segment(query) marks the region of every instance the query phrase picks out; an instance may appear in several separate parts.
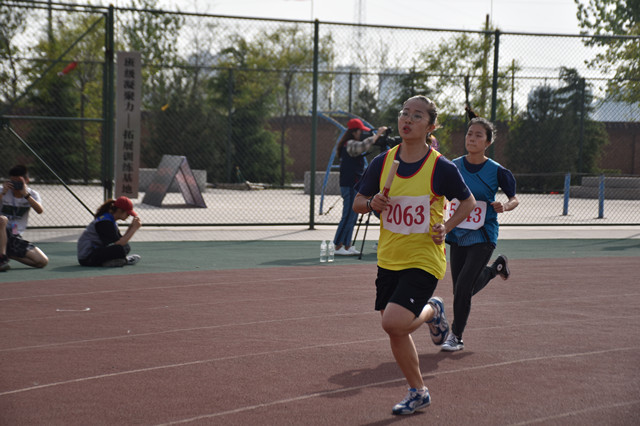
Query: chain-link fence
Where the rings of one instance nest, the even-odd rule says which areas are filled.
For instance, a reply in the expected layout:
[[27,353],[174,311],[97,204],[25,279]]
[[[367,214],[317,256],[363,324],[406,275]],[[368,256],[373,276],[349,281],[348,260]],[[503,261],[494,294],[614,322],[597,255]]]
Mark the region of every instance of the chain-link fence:
[[[337,184],[337,161],[331,153],[347,119],[358,116],[373,126],[396,126],[396,117],[403,100],[415,94],[426,94],[438,103],[441,128],[436,132],[440,151],[451,159],[464,154],[465,102],[498,124],[498,139],[489,153],[517,177],[520,208],[501,217],[503,224],[640,224],[640,106],[628,89],[638,82],[626,80],[619,69],[636,64],[639,58],[620,58],[606,68],[593,61],[606,56],[607,46],[637,45],[640,37],[600,37],[505,33],[488,28],[484,31],[461,31],[253,19],[36,1],[6,1],[0,4],[3,44],[0,48],[0,109],[2,116],[0,176],[15,164],[25,164],[30,168],[31,186],[43,195],[46,213],[30,219],[30,226],[84,226],[100,203],[113,194],[113,62],[116,51],[140,51],[143,77],[140,166],[140,196],[134,202],[148,224],[333,224],[339,222],[342,205]],[[165,155],[185,156],[191,169],[200,177],[206,208],[189,208],[180,192],[168,192],[160,207],[142,203],[149,180]],[[375,147],[369,159],[381,151]]]

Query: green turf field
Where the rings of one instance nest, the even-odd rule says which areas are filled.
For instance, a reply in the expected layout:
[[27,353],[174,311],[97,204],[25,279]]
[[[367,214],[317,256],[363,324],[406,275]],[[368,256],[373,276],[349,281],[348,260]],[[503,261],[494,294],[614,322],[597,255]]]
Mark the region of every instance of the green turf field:
[[[14,261],[11,262],[11,270],[0,274],[0,282],[10,282],[49,279],[56,279],[144,273],[155,273],[185,271],[212,270],[319,265],[318,255],[319,249],[317,241],[217,241],[199,242],[138,242],[133,244],[133,252],[140,254],[142,258],[141,262],[134,266],[119,268],[101,268],[81,267],[76,261],[76,243],[42,243],[37,245],[50,257],[50,264],[44,269],[33,269]],[[495,253],[506,253],[510,259],[570,258],[619,256],[626,257],[640,257],[640,239],[565,239],[555,240],[528,239],[524,240],[500,240]],[[335,264],[375,263],[376,257],[372,247],[373,241],[367,241],[361,261],[356,257],[336,257]]]

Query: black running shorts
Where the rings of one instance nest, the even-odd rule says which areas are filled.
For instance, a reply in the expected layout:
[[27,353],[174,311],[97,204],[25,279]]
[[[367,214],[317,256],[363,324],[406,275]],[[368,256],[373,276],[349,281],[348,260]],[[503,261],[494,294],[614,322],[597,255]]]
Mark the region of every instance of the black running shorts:
[[27,251],[32,250],[36,247],[28,241],[24,240],[20,235],[13,235],[8,229],[6,230],[7,236],[7,254],[9,257],[22,258],[26,257]]
[[437,286],[438,280],[435,276],[423,270],[415,268],[397,271],[390,270],[378,267],[378,274],[376,280],[376,294],[375,309],[379,311],[384,309],[389,302],[393,302],[402,306],[413,312],[416,317],[420,315],[424,307],[432,296]]

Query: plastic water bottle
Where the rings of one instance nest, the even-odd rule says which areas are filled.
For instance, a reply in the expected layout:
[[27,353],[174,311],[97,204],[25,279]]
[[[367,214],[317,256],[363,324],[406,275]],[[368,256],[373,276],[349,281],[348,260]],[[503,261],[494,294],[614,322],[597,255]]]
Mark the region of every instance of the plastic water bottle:
[[327,262],[327,255],[328,249],[326,240],[323,240],[320,247],[320,262],[323,263]]
[[334,262],[335,248],[333,241],[329,241],[328,246],[328,254],[327,258],[328,262]]

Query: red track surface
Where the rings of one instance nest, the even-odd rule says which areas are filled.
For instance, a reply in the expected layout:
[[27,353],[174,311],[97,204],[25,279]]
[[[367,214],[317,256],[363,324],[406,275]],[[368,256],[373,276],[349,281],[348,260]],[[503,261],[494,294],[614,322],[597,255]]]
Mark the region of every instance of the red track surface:
[[[433,397],[432,405],[418,414],[401,418],[390,415],[391,407],[406,394],[406,383],[391,355],[387,338],[379,324],[379,314],[373,311],[375,266],[370,264],[138,275],[99,278],[10,283],[0,284],[0,423],[4,425],[195,424],[263,425],[390,424],[400,420],[404,424],[494,425],[498,424],[609,425],[640,425],[640,294],[637,258],[590,259],[515,260],[510,263],[512,278],[507,282],[497,279],[474,298],[463,351],[447,355],[431,344],[426,326],[414,334],[425,379]],[[436,290],[443,297],[451,321],[451,281],[448,274]]]

